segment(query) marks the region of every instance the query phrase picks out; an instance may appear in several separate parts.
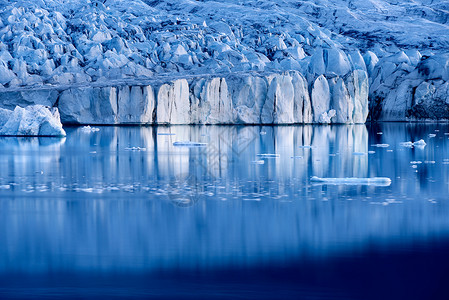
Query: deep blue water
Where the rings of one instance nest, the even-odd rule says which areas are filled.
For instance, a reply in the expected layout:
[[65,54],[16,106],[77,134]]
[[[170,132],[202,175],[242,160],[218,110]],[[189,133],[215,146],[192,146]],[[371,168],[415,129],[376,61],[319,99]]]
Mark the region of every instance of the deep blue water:
[[[124,298],[257,299],[449,299],[449,135],[449,125],[385,124],[338,126],[283,126],[271,127],[245,126],[100,127],[98,132],[84,133],[81,128],[67,128],[67,138],[0,138],[0,298]],[[391,186],[327,185],[312,183],[310,177],[390,177]],[[175,147],[173,142],[190,141],[208,143],[203,147]],[[428,146],[408,148],[399,143],[424,139]],[[257,154],[278,154],[267,159]]]

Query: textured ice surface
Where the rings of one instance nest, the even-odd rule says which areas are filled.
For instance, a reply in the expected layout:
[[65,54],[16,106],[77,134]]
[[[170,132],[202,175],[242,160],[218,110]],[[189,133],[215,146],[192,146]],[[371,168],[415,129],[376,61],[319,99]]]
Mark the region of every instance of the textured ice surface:
[[13,111],[0,108],[0,135],[5,136],[65,136],[66,134],[61,123],[59,113],[57,108],[50,109],[41,105],[32,105],[25,108],[17,106]]
[[[333,109],[337,114],[329,120],[334,123],[363,123],[368,115],[368,95],[373,119],[390,120],[449,119],[449,63],[448,6],[445,2],[421,0],[377,1],[309,0],[301,1],[239,0],[197,1],[142,0],[128,1],[59,0],[39,1],[0,1],[0,79],[1,107],[12,109],[17,105],[39,104],[64,108],[63,121],[69,123],[103,124],[190,123],[273,123],[278,124],[329,121],[323,114]],[[110,101],[98,106],[97,98]],[[225,77],[230,74],[239,74],[234,80]],[[97,90],[108,86],[109,90]]]

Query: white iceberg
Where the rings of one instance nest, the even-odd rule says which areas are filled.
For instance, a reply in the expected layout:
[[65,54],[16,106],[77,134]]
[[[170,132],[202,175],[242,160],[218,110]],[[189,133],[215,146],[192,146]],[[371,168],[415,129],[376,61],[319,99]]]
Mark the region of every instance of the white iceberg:
[[42,105],[32,105],[24,108],[17,106],[15,107],[14,111],[0,108],[0,136],[65,136],[66,134],[61,123],[58,109],[54,108],[50,109]]
[[401,142],[400,145],[401,146],[409,148],[417,147],[419,148],[423,148],[427,145],[425,141],[422,138],[421,140],[414,142],[409,141],[407,142]]
[[413,143],[414,146],[425,146],[427,145],[425,141],[422,139],[418,141]]
[[100,129],[96,127],[92,127],[88,125],[89,126],[85,126],[81,128],[81,132],[85,133],[89,133],[98,132]]
[[347,185],[368,185],[385,186],[389,186],[391,183],[391,179],[386,177],[359,178],[357,177],[335,178],[322,178],[315,176],[311,177],[311,182],[326,184],[338,185],[342,184]]

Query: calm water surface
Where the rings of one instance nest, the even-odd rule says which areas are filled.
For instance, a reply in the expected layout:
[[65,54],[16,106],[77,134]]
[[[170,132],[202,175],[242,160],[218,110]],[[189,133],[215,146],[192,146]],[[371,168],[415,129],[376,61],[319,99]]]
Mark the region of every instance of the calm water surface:
[[[349,126],[280,126],[276,127],[202,126],[140,127],[101,127],[98,132],[86,133],[80,128],[67,128],[67,138],[0,138],[0,298],[98,298],[226,298],[375,299],[386,298],[447,299],[449,276],[449,125],[380,124]],[[390,177],[392,182],[390,186],[330,185],[312,183],[310,177]],[[426,140],[426,147],[403,147],[400,142]],[[207,143],[201,147],[173,146],[180,141]]]

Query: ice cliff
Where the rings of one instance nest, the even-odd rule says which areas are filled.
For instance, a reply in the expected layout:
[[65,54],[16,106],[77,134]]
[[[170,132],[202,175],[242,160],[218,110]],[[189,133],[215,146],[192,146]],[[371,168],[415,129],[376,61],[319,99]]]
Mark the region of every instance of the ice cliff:
[[144,0],[126,1],[111,0],[99,1],[88,0],[0,1],[0,106],[6,108],[37,104],[60,108],[62,123],[99,124],[140,124],[144,123],[201,124],[239,123],[246,124],[337,123],[363,123],[371,110],[371,118],[386,120],[400,120],[426,118],[440,119],[448,116],[447,84],[449,59],[445,52],[449,44],[447,4],[428,1],[290,1],[271,1],[265,0],[239,1]]

